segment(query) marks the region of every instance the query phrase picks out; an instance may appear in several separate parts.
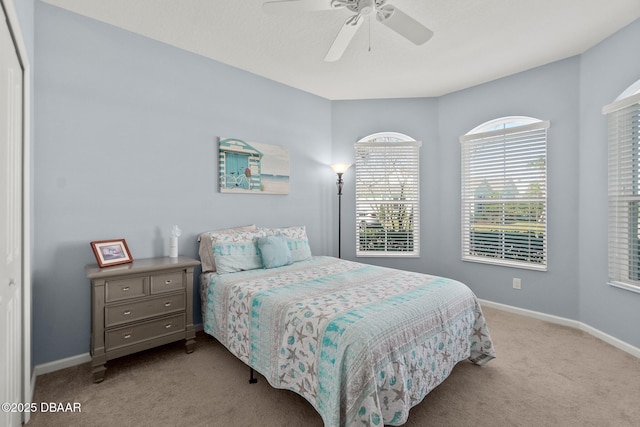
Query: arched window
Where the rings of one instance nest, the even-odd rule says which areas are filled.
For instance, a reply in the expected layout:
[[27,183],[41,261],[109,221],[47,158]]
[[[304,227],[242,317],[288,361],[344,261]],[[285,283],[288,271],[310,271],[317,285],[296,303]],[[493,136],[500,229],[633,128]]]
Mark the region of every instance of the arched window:
[[619,95],[616,99],[616,101],[622,100],[630,97],[634,95],[640,94],[640,79],[633,84],[631,85]]
[[356,161],[356,256],[361,257],[372,256],[419,257],[420,249],[419,151],[421,143],[406,135],[394,132],[383,132],[370,135],[355,143]]
[[608,177],[609,221],[608,232],[608,250],[609,284],[640,293],[640,121],[640,79],[630,86],[611,104],[603,108],[603,112],[608,118]]
[[508,116],[491,120],[484,123],[469,131],[466,135],[479,134],[487,132],[512,128],[526,125],[541,122],[541,120],[526,116]]
[[526,116],[511,116],[495,119],[481,124],[460,138],[462,146],[462,192],[462,260],[472,261],[534,269],[546,270],[547,260],[547,168],[546,151],[548,122]]

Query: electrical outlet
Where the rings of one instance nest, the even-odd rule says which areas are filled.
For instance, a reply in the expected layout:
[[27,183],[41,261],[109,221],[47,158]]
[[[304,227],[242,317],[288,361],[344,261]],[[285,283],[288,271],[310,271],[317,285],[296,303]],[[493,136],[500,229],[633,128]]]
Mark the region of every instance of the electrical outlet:
[[521,279],[519,278],[513,278],[513,288],[519,290],[521,289]]

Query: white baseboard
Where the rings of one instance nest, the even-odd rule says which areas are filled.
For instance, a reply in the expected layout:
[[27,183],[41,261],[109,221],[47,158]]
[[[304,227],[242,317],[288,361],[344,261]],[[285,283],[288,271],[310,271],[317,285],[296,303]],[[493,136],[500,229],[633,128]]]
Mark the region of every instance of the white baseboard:
[[534,318],[552,323],[570,327],[581,330],[609,344],[640,359],[640,348],[634,346],[599,330],[582,322],[544,313],[534,311],[485,300],[479,299],[480,304],[487,307],[509,312],[516,314]]
[[74,356],[38,365],[35,366],[35,375],[37,376],[52,372],[74,366],[89,362],[91,361],[90,353],[86,353]]
[[[35,390],[35,382],[37,376],[63,369],[74,366],[89,362],[91,361],[91,356],[89,352],[82,354],[42,364],[35,366],[32,378],[32,391]],[[194,324],[195,331],[198,332],[203,330],[203,323]]]

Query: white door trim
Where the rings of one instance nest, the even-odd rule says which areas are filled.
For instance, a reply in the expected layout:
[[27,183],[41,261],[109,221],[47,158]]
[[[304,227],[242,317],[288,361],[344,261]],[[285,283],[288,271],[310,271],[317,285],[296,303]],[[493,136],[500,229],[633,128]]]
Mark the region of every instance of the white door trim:
[[[23,163],[22,168],[23,172],[22,183],[23,224],[22,247],[23,252],[22,285],[23,294],[22,299],[22,331],[23,335],[22,364],[22,395],[23,403],[31,403],[33,396],[32,372],[31,355],[31,292],[32,288],[31,279],[31,223],[32,219],[31,210],[31,114],[31,70],[26,47],[14,4],[14,0],[0,0],[1,5],[4,9],[10,29],[13,35],[19,58],[23,68]],[[29,420],[30,413],[25,411],[22,422],[26,424]]]

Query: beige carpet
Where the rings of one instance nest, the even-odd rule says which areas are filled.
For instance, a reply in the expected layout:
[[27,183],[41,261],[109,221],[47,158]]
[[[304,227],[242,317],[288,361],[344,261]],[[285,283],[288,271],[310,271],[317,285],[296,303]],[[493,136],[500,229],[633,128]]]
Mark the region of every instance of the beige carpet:
[[[640,426],[640,360],[585,333],[569,328],[493,309],[485,310],[498,358],[480,368],[465,361],[458,364],[449,378],[412,409],[406,426]],[[196,352],[187,355],[181,342],[108,362],[105,382],[92,384],[89,363],[37,377],[34,402],[80,403],[82,413],[35,413],[27,426],[322,426],[322,420],[309,403],[292,392],[273,389],[261,375],[257,384],[248,384],[248,367],[236,359],[218,342],[203,334],[198,334]]]

